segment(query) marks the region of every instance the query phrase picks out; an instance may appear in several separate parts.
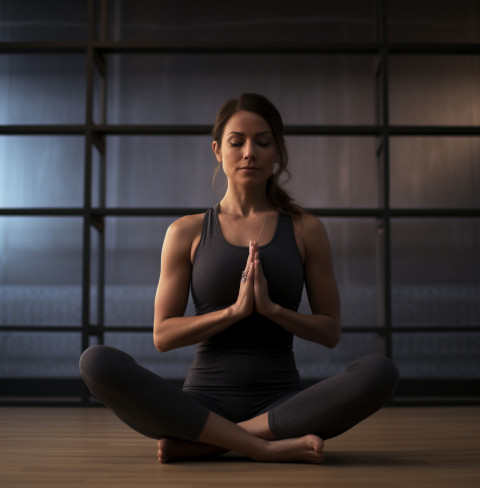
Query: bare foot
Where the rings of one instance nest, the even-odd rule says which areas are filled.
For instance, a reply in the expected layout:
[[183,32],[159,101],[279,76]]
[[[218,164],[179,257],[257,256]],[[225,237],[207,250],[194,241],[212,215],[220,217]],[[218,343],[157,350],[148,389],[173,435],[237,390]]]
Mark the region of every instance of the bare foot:
[[162,463],[166,463],[183,460],[194,459],[199,459],[209,457],[218,456],[228,451],[227,450],[211,445],[198,442],[192,442],[179,439],[167,438],[163,438],[157,442],[158,448],[157,454],[158,460]]
[[302,437],[275,441],[268,441],[268,446],[265,453],[262,453],[257,460],[261,461],[280,462],[298,462],[320,464],[325,462],[325,456],[323,452],[324,442],[320,437],[313,435],[307,435]]

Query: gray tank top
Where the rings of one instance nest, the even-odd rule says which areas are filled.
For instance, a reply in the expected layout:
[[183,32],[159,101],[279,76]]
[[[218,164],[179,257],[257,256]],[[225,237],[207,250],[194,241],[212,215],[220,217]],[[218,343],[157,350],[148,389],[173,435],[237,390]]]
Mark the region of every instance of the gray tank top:
[[[248,255],[248,248],[231,244],[226,240],[221,232],[218,217],[219,203],[205,213],[201,239],[195,255],[192,272],[191,289],[197,315],[203,314],[230,306],[237,299],[242,272],[245,266]],[[260,259],[269,287],[269,293],[272,300],[284,307],[297,311],[300,304],[304,282],[303,264],[298,250],[290,217],[279,212],[275,233],[271,241],[260,247]],[[225,330],[201,343],[199,349],[211,348],[232,349],[260,349],[268,351],[292,351],[293,336],[284,329],[265,317],[254,312],[250,316],[232,325]]]

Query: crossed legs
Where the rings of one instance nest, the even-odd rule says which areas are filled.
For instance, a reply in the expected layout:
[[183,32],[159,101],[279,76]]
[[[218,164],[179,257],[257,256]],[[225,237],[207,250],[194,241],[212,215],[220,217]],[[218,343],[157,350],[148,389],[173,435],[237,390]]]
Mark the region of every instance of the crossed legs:
[[95,346],[85,351],[80,360],[80,370],[87,385],[95,396],[114,411],[117,416],[134,429],[144,435],[158,439],[158,456],[161,463],[186,458],[212,456],[232,450],[258,461],[290,461],[320,463],[324,461],[323,440],[343,432],[382,406],[390,397],[397,380],[396,368],[384,356],[369,356],[349,367],[344,373],[318,383],[268,411],[247,421],[236,424],[209,410],[185,393],[136,363],[130,356],[118,350],[105,346]]
[[[315,451],[315,463],[324,461],[323,448],[323,441],[341,434],[372,414],[384,405],[390,398],[398,382],[398,371],[393,362],[385,356],[377,355],[368,355],[350,365],[344,372],[317,383],[276,406],[267,409],[267,411],[249,420],[239,423],[238,426],[257,438],[271,441],[281,439],[303,439],[307,446]],[[179,442],[172,439],[164,439],[159,442],[158,458],[164,463],[185,456],[191,457],[209,455],[218,455],[225,451],[206,444]],[[313,439],[307,435],[316,434]]]

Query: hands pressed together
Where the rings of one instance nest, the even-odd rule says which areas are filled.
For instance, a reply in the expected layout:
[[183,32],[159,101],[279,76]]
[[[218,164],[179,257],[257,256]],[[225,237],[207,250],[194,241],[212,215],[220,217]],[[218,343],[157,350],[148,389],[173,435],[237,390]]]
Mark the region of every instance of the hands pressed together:
[[271,300],[268,293],[268,284],[261,265],[258,243],[254,241],[250,241],[249,252],[245,268],[242,275],[238,297],[234,307],[241,318],[248,317],[254,310],[263,315],[268,315],[272,310],[275,305]]

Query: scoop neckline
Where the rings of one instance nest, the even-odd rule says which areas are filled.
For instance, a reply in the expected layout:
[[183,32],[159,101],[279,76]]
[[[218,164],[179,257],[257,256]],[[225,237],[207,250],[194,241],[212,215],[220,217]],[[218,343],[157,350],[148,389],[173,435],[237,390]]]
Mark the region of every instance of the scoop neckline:
[[[231,247],[244,250],[248,250],[250,246],[242,246],[232,243],[225,238],[221,229],[219,221],[219,202],[214,206],[215,224],[216,228],[224,243]],[[280,222],[280,212],[277,212],[277,220],[275,230],[273,235],[270,241],[263,245],[259,246],[259,250],[268,247],[275,241],[277,234],[279,230]]]

